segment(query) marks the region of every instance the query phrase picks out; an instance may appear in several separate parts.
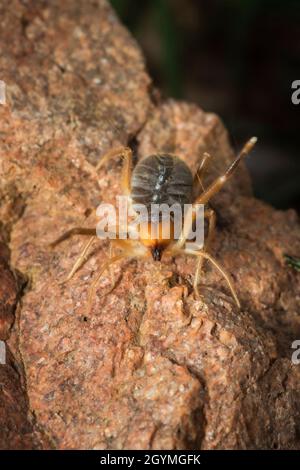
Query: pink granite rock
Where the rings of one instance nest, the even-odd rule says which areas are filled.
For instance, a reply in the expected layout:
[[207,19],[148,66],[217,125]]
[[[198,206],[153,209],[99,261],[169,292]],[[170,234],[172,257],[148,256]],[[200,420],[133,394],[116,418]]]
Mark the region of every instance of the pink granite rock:
[[[293,211],[280,212],[254,199],[248,174],[244,166],[212,202],[221,220],[211,251],[232,275],[243,308],[238,311],[222,278],[207,264],[201,283],[202,299],[194,299],[192,288],[195,260],[184,256],[166,259],[162,263],[128,260],[115,265],[111,272],[103,274],[90,313],[86,311],[88,291],[92,280],[108,255],[107,243],[99,241],[84,265],[68,283],[61,285],[82,247],[83,237],[75,236],[50,251],[48,244],[64,231],[76,225],[94,226],[95,219],[91,211],[102,201],[113,202],[120,191],[120,166],[117,160],[108,164],[97,174],[93,165],[104,152],[115,145],[135,143],[137,158],[156,151],[175,151],[194,169],[204,150],[215,156],[205,184],[223,171],[234,156],[226,131],[219,118],[190,104],[172,101],[155,102],[151,99],[150,82],[140,50],[105,1],[70,1],[62,2],[13,2],[1,12],[1,60],[8,91],[8,105],[0,108],[2,140],[0,154],[1,206],[2,223],[10,237],[11,265],[29,280],[17,312],[17,318],[9,343],[18,365],[22,364],[30,412],[35,416],[34,429],[39,431],[39,446],[61,449],[206,449],[299,448],[299,402],[300,368],[291,363],[291,341],[300,337],[299,302],[299,274],[285,265],[283,255],[289,251],[300,252],[299,220]],[[116,286],[111,290],[111,273],[115,276]]]

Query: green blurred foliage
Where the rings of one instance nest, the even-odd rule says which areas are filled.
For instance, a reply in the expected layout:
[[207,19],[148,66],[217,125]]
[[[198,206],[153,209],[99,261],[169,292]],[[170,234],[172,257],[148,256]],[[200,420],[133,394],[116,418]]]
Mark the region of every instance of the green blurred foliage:
[[294,268],[295,270],[300,272],[300,258],[292,257],[294,256],[285,255],[286,262],[288,265],[289,266]]
[[224,119],[226,126],[234,137],[233,142],[236,149],[251,134],[259,136],[259,143],[254,153],[261,151],[259,158],[253,158],[250,163],[256,195],[280,208],[294,207],[300,210],[300,165],[299,146],[300,124],[300,106],[291,104],[291,82],[300,78],[300,0],[110,0],[121,19],[142,46],[151,76],[156,84],[166,95],[195,102],[205,109],[217,113]]
[[[188,33],[179,26],[178,17],[178,8],[175,12],[174,4],[180,2],[172,0],[110,0],[110,2],[122,20],[137,38],[141,33],[140,28],[145,12],[149,16],[153,29],[160,41],[161,51],[160,64],[163,84],[163,88],[171,95],[177,98],[183,98],[183,87],[182,56],[185,52],[185,47],[188,41]],[[227,58],[233,69],[233,79],[240,83],[245,75],[245,65],[248,39],[255,18],[261,14],[269,11],[285,17],[289,16],[293,19],[300,18],[300,0],[217,0],[211,3],[217,4],[218,14],[210,25],[211,35],[218,34],[218,31],[225,30],[223,38],[225,42],[224,47]],[[195,2],[205,4],[205,0],[181,0],[183,10],[186,4]]]
[[161,53],[160,64],[162,77],[165,84],[165,90],[171,95],[175,97],[182,97],[182,77],[180,63],[180,59],[181,49],[177,31],[176,19],[168,0],[145,0],[141,1],[131,0],[111,0],[111,3],[119,15],[122,20],[135,35],[138,35],[141,19],[146,10],[150,18],[154,31],[160,39]]

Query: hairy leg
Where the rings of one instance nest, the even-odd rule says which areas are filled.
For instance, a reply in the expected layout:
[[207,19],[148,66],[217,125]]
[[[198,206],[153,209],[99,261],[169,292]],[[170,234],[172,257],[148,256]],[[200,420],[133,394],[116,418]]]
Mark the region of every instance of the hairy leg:
[[189,254],[193,256],[196,256],[201,257],[210,261],[222,275],[226,281],[228,286],[235,301],[239,309],[241,306],[235,290],[231,279],[229,274],[226,271],[211,255],[204,251],[197,251],[189,250],[185,249],[187,250],[182,250],[183,253]]
[[[204,215],[205,218],[208,219],[208,234],[204,244],[203,251],[208,252],[213,237],[215,232],[216,220],[216,215],[214,210],[209,208],[209,209],[205,210]],[[198,288],[199,280],[201,275],[203,264],[205,260],[204,256],[200,256],[197,265],[194,281],[194,289],[197,295],[199,295]]]
[[65,232],[57,239],[50,243],[50,247],[53,248],[59,244],[72,236],[77,235],[91,235],[96,236],[96,229],[94,228],[75,227]]
[[139,251],[139,242],[132,240],[112,240],[113,244],[122,250],[120,254],[112,257],[107,261],[103,264],[99,272],[96,277],[93,281],[88,294],[87,308],[87,312],[89,315],[91,308],[92,302],[96,292],[97,285],[104,272],[114,264],[119,261],[125,259],[136,258],[145,256],[146,252]]
[[132,150],[127,147],[122,147],[114,149],[109,151],[104,155],[96,166],[96,171],[111,158],[120,156],[124,159],[122,173],[122,187],[124,194],[129,196],[131,191],[131,184],[132,162]]
[[64,282],[68,282],[80,268],[85,262],[87,260],[88,254],[89,249],[97,237],[93,236],[92,236],[84,246],[80,254],[76,260],[72,268],[64,281]]
[[204,153],[194,176],[193,185],[193,191],[194,195],[198,194],[199,192],[199,187],[203,193],[204,190],[203,181],[203,177],[207,168],[210,158],[211,160],[211,156],[209,153],[205,152]]
[[93,281],[89,290],[87,304],[87,314],[89,314],[91,309],[92,302],[96,291],[97,285],[101,277],[105,271],[107,269],[113,264],[122,259],[126,259],[126,255],[120,254],[121,255],[114,256],[109,259],[106,263],[104,263],[101,269],[96,277]]
[[77,235],[92,235],[87,242],[84,247],[80,254],[76,260],[71,270],[63,282],[64,283],[70,280],[76,272],[87,259],[88,251],[90,247],[96,238],[96,232],[95,228],[74,227],[64,233],[57,239],[49,245],[53,248],[59,244],[72,236]]
[[[74,235],[92,235],[81,252],[64,282],[68,282],[87,259],[89,249],[96,238],[97,233],[95,228],[75,227],[61,235],[58,239],[51,243],[50,247],[54,247],[63,241]],[[130,195],[131,174],[132,168],[132,152],[130,148],[126,147],[120,147],[122,148],[113,149],[106,153],[102,158],[96,167],[96,171],[109,159],[116,156],[120,156],[124,158],[124,161],[122,173],[122,184],[123,190],[126,195]],[[115,232],[122,236],[127,233],[127,229],[121,234],[120,232],[121,228],[117,227]],[[113,260],[117,257],[110,256],[111,260]],[[123,241],[126,242],[126,240],[119,240],[119,242]]]
[[[92,235],[84,246],[81,252],[75,261],[72,268],[63,283],[69,281],[85,262],[88,256],[89,249],[97,237],[95,228],[74,227],[64,233],[56,240],[49,245],[53,248],[62,242],[75,235]],[[126,241],[128,240],[110,240],[113,242],[119,242]],[[115,227],[116,233],[120,233],[119,231],[119,227]],[[123,235],[128,233],[122,232],[122,236]],[[110,249],[112,251],[112,244]]]
[[212,197],[221,190],[230,177],[231,177],[244,157],[249,154],[252,149],[257,141],[257,137],[253,137],[248,140],[244,146],[241,151],[233,162],[227,169],[224,174],[219,177],[214,181],[211,184],[194,202],[196,204],[207,204]]
[[196,198],[191,208],[191,212],[187,218],[187,222],[184,222],[182,232],[180,237],[175,246],[176,249],[181,249],[184,245],[190,232],[191,228],[196,216],[195,208],[201,204],[207,204],[212,197],[220,191],[231,176],[232,176],[241,160],[249,153],[257,141],[257,137],[251,137],[244,146],[241,151],[233,162],[227,169],[223,175],[219,177],[214,181],[211,184],[200,196]]

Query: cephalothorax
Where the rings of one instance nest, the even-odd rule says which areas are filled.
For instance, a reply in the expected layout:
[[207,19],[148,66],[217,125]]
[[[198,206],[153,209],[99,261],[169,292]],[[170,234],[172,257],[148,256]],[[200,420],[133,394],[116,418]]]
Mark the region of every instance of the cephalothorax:
[[[215,230],[216,217],[214,211],[207,206],[211,198],[220,191],[226,182],[232,175],[240,162],[250,151],[255,144],[257,139],[253,137],[245,145],[241,151],[226,171],[205,189],[202,180],[210,155],[205,152],[194,177],[184,161],[172,154],[160,153],[146,157],[140,160],[132,171],[132,152],[130,148],[120,148],[109,151],[100,161],[96,168],[100,168],[108,159],[118,156],[122,156],[124,160],[122,174],[122,187],[124,194],[130,198],[133,208],[138,204],[142,204],[150,209],[151,204],[165,204],[171,206],[176,203],[182,206],[186,204],[198,205],[202,204],[206,206],[204,216],[208,222],[208,233],[202,249],[191,249],[186,247],[187,238],[193,222],[193,216],[186,221],[183,217],[181,232],[179,238],[175,240],[171,229],[169,237],[164,237],[163,220],[159,221],[159,228],[154,238],[151,231],[151,220],[140,228],[137,240],[117,238],[111,241],[112,247],[116,247],[119,251],[118,255],[111,256],[108,261],[104,263],[92,284],[89,299],[90,304],[100,277],[111,264],[126,258],[141,258],[152,257],[154,261],[160,261],[164,254],[175,255],[182,253],[198,257],[198,261],[194,281],[194,290],[198,295],[198,285],[204,259],[209,260],[219,271],[227,282],[236,304],[241,306],[229,275],[208,252],[212,237]],[[65,233],[50,245],[54,246],[71,236],[78,234],[91,236],[75,263],[66,280],[70,280],[86,259],[88,250],[96,237],[96,228],[75,227]],[[116,227],[117,234],[122,232],[122,227]]]

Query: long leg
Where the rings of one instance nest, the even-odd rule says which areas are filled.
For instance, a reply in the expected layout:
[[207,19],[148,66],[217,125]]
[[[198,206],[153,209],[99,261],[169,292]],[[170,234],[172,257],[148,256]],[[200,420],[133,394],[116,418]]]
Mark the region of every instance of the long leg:
[[190,217],[187,217],[187,223],[184,223],[181,235],[174,247],[174,249],[181,249],[185,243],[191,229],[191,227],[195,219],[195,212],[193,211],[198,205],[203,204],[207,204],[212,197],[218,192],[219,192],[227,181],[232,175],[236,169],[241,160],[249,153],[257,141],[257,137],[252,137],[244,146],[241,151],[233,162],[228,168],[223,175],[217,178],[194,202],[191,208],[192,213]]
[[127,255],[121,254],[120,255],[112,257],[103,265],[100,271],[96,277],[93,281],[88,294],[87,309],[87,313],[89,313],[91,309],[92,300],[93,300],[97,286],[98,283],[102,275],[105,271],[107,269],[113,264],[118,261],[127,257],[125,256]]
[[109,151],[104,155],[96,166],[96,171],[105,163],[111,158],[115,157],[120,156],[124,158],[122,173],[122,188],[125,194],[126,195],[130,195],[131,189],[131,183],[132,161],[132,150],[127,147],[122,147],[114,149]]
[[189,250],[185,249],[187,250],[182,250],[182,252],[195,256],[203,257],[205,259],[209,260],[216,268],[222,275],[226,281],[228,285],[234,299],[239,309],[241,307],[240,303],[229,275],[224,268],[219,265],[219,264],[211,255],[204,251],[197,251]]
[[[211,156],[208,152],[204,152],[201,161],[197,170],[194,176],[193,185],[193,191],[195,196],[198,192],[199,186],[203,193],[205,190],[203,183],[203,177],[208,165]],[[211,209],[207,209],[204,213],[204,218],[208,219],[209,226],[208,229],[208,235],[203,248],[205,252],[208,250],[215,230],[216,218],[215,212]],[[199,258],[195,275],[194,288],[195,292],[199,295],[198,289],[198,285],[203,265],[204,259],[203,257],[199,257]]]
[[240,162],[252,149],[257,141],[257,137],[253,137],[249,139],[242,149],[241,151],[233,162],[228,168],[223,175],[219,177],[195,200],[194,204],[207,204],[212,197],[218,192],[219,192],[227,181],[232,175],[238,166]]
[[74,227],[64,233],[57,239],[49,245],[53,248],[65,240],[69,238],[74,235],[92,235],[87,242],[84,247],[66,278],[63,282],[66,282],[70,280],[76,272],[86,260],[88,251],[90,247],[94,241],[96,237],[96,229],[94,228]]
[[137,248],[135,249],[136,242],[132,240],[111,240],[117,247],[122,249],[122,252],[118,255],[112,257],[102,266],[100,271],[94,280],[89,291],[88,297],[87,308],[87,313],[89,313],[91,309],[91,305],[94,297],[98,282],[105,271],[112,265],[118,261],[123,259],[143,256],[139,252]]
[[194,176],[193,185],[193,190],[195,195],[197,192],[198,187],[200,186],[201,190],[204,191],[203,181],[203,177],[205,172],[207,168],[208,163],[211,158],[210,154],[206,152],[205,151],[202,157],[202,158]]
[[[204,152],[201,161],[197,170],[194,176],[193,185],[193,191],[194,195],[199,194],[199,187],[204,193],[205,189],[203,183],[203,177],[207,168],[211,156],[208,152]],[[206,252],[208,250],[215,230],[216,216],[214,211],[210,208],[204,211],[204,218],[207,218],[209,224],[208,231],[208,235],[203,248]],[[203,265],[204,259],[203,257],[199,257],[199,258],[195,275],[194,290],[199,296],[198,289],[198,285]]]
[[[109,257],[110,259],[114,257],[114,247],[112,243],[110,243],[109,248]],[[114,286],[115,282],[115,277],[112,271],[110,269],[111,280],[111,282]]]
[[57,239],[51,243],[50,242],[50,247],[54,248],[56,246],[65,240],[69,238],[74,235],[92,235],[96,236],[96,229],[94,228],[75,227],[65,232]]
[[[68,282],[80,268],[84,263],[87,259],[89,250],[96,238],[95,236],[92,236],[84,246],[80,254],[73,265],[73,266],[66,278],[63,282]],[[126,243],[130,241],[127,240],[111,240],[111,242],[113,242],[118,242],[118,247],[122,246],[122,247],[126,246]],[[110,259],[111,259],[115,258],[112,256],[113,250],[113,248],[112,243],[110,245]]]
[[[49,245],[54,248],[58,244],[72,236],[77,234],[84,235],[92,235],[75,262],[64,283],[71,279],[76,272],[81,266],[87,258],[87,254],[89,249],[96,237],[96,229],[92,229],[80,227],[76,227],[66,232],[60,237]],[[122,184],[123,190],[126,195],[130,195],[130,186],[132,166],[132,153],[131,149],[126,147],[114,149],[105,154],[96,167],[96,171],[110,158],[117,156],[122,156],[124,160],[122,175]]]
[[[204,217],[208,219],[208,232],[203,249],[203,251],[208,252],[213,237],[215,232],[216,220],[216,215],[214,210],[209,208],[204,213]],[[200,255],[197,265],[194,281],[194,289],[197,295],[199,295],[198,288],[199,280],[205,258],[201,256]]]
[[[77,258],[72,268],[64,281],[64,283],[70,280],[86,260],[87,258],[89,249],[92,244],[96,238],[96,229],[93,228],[75,227],[64,233],[56,240],[50,244],[52,248],[74,235],[92,235],[88,241],[84,246],[80,254]],[[115,228],[115,235],[120,228]],[[123,236],[125,233],[122,232]],[[109,235],[109,232],[106,233]]]
[[[110,240],[109,251],[109,258],[112,259],[115,255],[115,248],[118,248],[124,250],[128,252],[129,251],[129,247],[131,243],[131,241],[127,239],[124,240],[120,239],[112,239],[114,240]],[[111,273],[111,281],[113,285],[114,283],[114,276],[112,272]]]
[[64,281],[64,282],[68,282],[87,259],[88,255],[88,252],[90,247],[95,240],[96,236],[92,236],[84,246],[80,254],[76,260],[71,270]]

